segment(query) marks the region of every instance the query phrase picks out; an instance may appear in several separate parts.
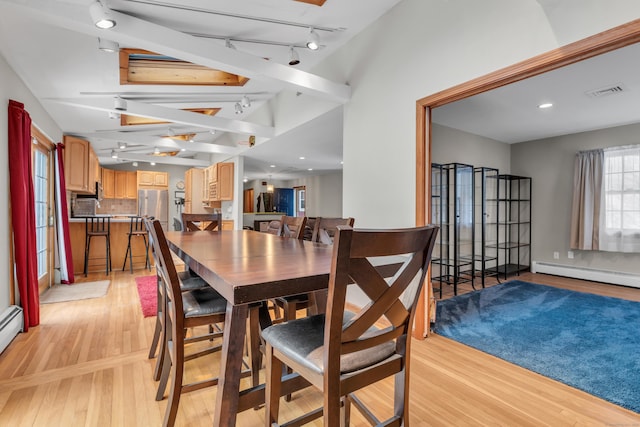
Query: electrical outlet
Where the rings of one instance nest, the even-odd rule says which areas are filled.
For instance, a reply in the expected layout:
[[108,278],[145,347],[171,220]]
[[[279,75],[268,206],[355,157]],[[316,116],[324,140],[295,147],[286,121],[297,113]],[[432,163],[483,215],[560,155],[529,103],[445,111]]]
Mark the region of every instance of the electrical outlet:
[[554,252],[553,254],[553,258],[555,259],[559,259],[559,252]]
[[574,252],[572,251],[568,251],[567,256],[570,259],[574,259]]

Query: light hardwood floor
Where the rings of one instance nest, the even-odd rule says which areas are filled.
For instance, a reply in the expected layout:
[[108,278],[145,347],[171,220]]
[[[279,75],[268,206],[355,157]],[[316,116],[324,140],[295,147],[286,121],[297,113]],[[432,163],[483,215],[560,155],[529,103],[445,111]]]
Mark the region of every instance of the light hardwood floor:
[[[0,426],[160,426],[167,401],[154,401],[156,383],[152,379],[153,361],[146,358],[155,318],[142,318],[133,276],[150,274],[143,269],[133,273],[112,272],[109,294],[103,298],[41,306],[41,325],[19,335],[0,357]],[[539,426],[543,425],[564,426],[609,425],[640,426],[640,415],[442,337],[434,335],[423,341],[413,340],[411,372],[411,420],[413,426]],[[176,426],[210,426],[216,390],[212,388],[183,395],[178,414]],[[522,280],[640,301],[640,290],[527,273],[518,278]],[[289,419],[321,404],[321,397],[317,392],[306,391],[294,394],[293,402],[281,404],[281,418]],[[390,410],[391,381],[382,381],[359,395],[368,402],[382,414]],[[217,368],[217,355],[191,362],[188,376],[207,376],[206,371]],[[264,410],[248,410],[238,416],[238,426],[258,426],[263,424]],[[352,425],[361,426],[367,423],[353,410]],[[85,280],[102,280],[104,275],[96,274]],[[469,287],[462,285],[460,293]]]

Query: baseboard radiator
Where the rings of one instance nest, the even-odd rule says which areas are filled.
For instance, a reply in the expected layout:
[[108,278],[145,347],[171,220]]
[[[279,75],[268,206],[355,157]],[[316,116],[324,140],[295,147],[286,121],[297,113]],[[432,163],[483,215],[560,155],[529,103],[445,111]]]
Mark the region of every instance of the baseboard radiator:
[[22,308],[12,305],[5,309],[0,317],[0,354],[4,351],[15,337],[19,333],[23,331],[23,321],[24,321]]
[[629,273],[583,267],[572,266],[543,262],[534,261],[530,270],[534,273],[542,273],[598,282],[634,287],[640,288],[640,275]]

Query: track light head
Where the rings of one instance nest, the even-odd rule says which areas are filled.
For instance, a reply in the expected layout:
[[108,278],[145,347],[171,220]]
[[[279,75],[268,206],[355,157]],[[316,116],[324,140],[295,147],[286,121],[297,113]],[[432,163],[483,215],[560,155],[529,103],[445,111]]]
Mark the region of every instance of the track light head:
[[169,137],[174,137],[176,135],[174,130],[172,128],[168,128],[167,133]]
[[125,142],[119,142],[119,148],[122,150],[126,149],[127,145]]
[[114,109],[121,111],[126,111],[127,109],[127,101],[118,96],[114,98]]
[[288,64],[291,66],[298,65],[300,62],[299,56],[297,52],[292,45],[290,48],[290,59]]
[[319,47],[319,37],[317,33],[315,32],[313,28],[310,28],[308,39],[306,43],[307,48],[311,50],[317,50]]
[[98,47],[101,51],[109,53],[114,53],[119,51],[119,44],[116,42],[109,40],[101,38],[98,38]]
[[248,108],[251,106],[251,102],[248,96],[244,95],[241,99],[240,103],[243,108]]
[[242,105],[238,101],[235,105],[235,114],[242,114],[243,112]]
[[118,113],[110,111],[108,114],[110,119],[120,119],[121,116],[120,113]]
[[111,153],[111,158],[116,159],[118,158],[118,153],[114,150],[112,150]]
[[99,1],[96,1],[90,5],[89,9],[90,15],[95,26],[102,29],[108,29],[113,28],[116,24],[115,20],[109,16],[109,10],[102,5]]
[[138,162],[136,161],[135,160],[132,164],[132,166],[137,167],[138,167]]
[[158,147],[155,147],[154,150],[153,154],[157,155],[160,154],[160,151]]

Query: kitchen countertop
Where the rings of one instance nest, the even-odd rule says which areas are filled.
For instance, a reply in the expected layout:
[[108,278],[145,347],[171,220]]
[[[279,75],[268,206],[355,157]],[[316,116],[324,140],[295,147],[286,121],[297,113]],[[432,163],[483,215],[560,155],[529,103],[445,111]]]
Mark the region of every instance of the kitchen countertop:
[[98,218],[110,217],[112,222],[126,222],[126,223],[130,222],[130,218],[138,215],[134,214],[97,214],[95,215],[70,217],[68,221],[74,223],[81,222],[85,222],[85,219],[93,217]]

